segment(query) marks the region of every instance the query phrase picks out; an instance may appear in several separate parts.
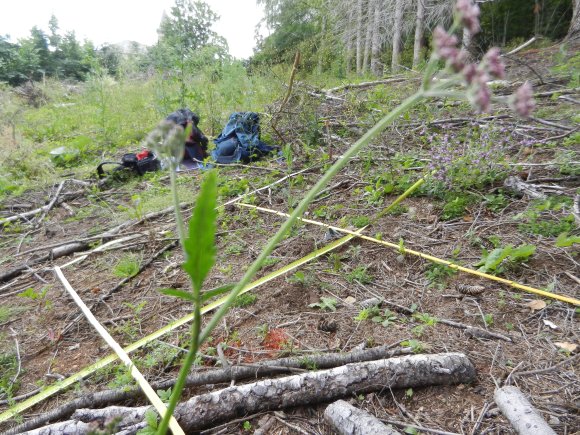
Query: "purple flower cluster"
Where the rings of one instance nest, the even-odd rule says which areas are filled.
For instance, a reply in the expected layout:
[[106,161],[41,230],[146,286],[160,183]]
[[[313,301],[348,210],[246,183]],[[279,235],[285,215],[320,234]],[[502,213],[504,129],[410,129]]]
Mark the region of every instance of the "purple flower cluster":
[[[503,79],[505,75],[505,67],[501,59],[499,48],[493,47],[487,52],[479,64],[467,63],[467,52],[458,48],[458,40],[456,36],[449,33],[439,26],[433,31],[433,39],[436,53],[441,59],[445,60],[448,66],[455,72],[461,74],[468,87],[468,97],[472,104],[478,112],[484,112],[490,109],[492,95],[487,82],[492,78]],[[455,9],[460,21],[472,35],[480,31],[479,18],[479,7],[470,0],[458,0]],[[518,89],[511,100],[511,105],[519,115],[525,117],[529,116],[534,107],[534,103],[532,98],[533,92],[528,82]]]
[[482,183],[505,162],[505,158],[511,135],[504,126],[498,129],[489,126],[484,126],[477,129],[470,129],[470,136],[460,137],[455,134],[431,135],[426,137],[431,149],[430,162],[428,167],[430,171],[436,171],[433,177],[435,181],[439,182],[446,188],[457,188],[461,186],[474,186]]
[[480,28],[479,19],[480,11],[479,7],[470,0],[458,0],[455,6],[455,10],[461,21],[463,25],[467,28],[469,32],[473,35],[479,32]]
[[511,99],[511,105],[513,109],[521,116],[525,118],[530,116],[535,107],[535,103],[533,97],[533,91],[532,87],[530,83],[526,81],[523,85],[518,88],[514,94]]

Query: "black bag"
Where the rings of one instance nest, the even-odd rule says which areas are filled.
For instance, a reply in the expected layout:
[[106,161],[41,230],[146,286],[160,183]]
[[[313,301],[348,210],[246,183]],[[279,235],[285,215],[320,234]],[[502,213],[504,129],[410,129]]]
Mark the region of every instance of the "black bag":
[[152,151],[145,150],[137,154],[133,153],[124,154],[120,162],[103,162],[97,167],[97,171],[99,178],[103,179],[106,175],[103,166],[109,164],[117,165],[116,170],[128,169],[140,175],[142,175],[147,172],[151,172],[159,170],[161,167],[160,161]]
[[190,159],[194,161],[203,161],[207,156],[208,139],[199,128],[198,126],[200,119],[197,114],[186,108],[177,110],[166,117],[166,120],[182,126],[185,131],[190,124],[191,128],[191,133],[187,139],[186,137],[184,158]]

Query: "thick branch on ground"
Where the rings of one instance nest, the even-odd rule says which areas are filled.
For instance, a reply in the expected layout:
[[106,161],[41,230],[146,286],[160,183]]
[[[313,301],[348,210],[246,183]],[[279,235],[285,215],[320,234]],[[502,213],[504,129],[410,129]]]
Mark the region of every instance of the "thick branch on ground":
[[[385,345],[378,347],[346,353],[328,353],[317,355],[311,355],[306,358],[285,358],[266,361],[252,365],[232,366],[227,369],[209,371],[188,376],[186,383],[187,387],[213,384],[228,383],[232,380],[238,380],[264,377],[291,373],[297,369],[305,369],[309,366],[315,366],[320,369],[331,368],[353,363],[389,358],[411,353],[411,348],[391,349],[394,345]],[[49,422],[67,418],[77,409],[85,407],[98,407],[126,401],[143,395],[140,389],[136,388],[128,390],[110,390],[93,393],[78,398],[6,431],[3,435],[13,435],[37,428]],[[175,383],[175,379],[151,384],[155,390],[172,388]]]
[[[514,341],[509,337],[502,334],[486,330],[458,322],[446,319],[440,319],[439,317],[438,322],[458,329],[463,329],[468,336],[477,338],[490,339],[500,339],[509,342]],[[386,300],[382,300],[378,300],[379,305],[385,304],[391,307],[396,311],[411,315],[416,314],[416,312],[410,309]]]
[[374,416],[364,411],[357,408],[342,400],[338,400],[327,407],[324,413],[324,417],[327,423],[333,426],[334,430],[341,435],[400,435],[400,433],[389,426],[387,426]]
[[509,176],[504,182],[504,187],[508,190],[512,192],[521,197],[525,195],[533,199],[545,199],[546,195],[538,190],[535,186],[525,182],[515,176]]
[[[249,414],[294,406],[305,406],[324,401],[330,401],[353,394],[383,390],[385,388],[403,388],[471,382],[475,379],[476,373],[475,368],[464,354],[454,353],[428,355],[416,355],[347,365],[333,369],[308,373],[233,387],[195,397],[179,405],[174,414],[184,430],[192,431]],[[79,409],[73,415],[73,419],[88,422],[98,420],[103,421],[118,417],[122,417],[121,426],[125,427],[142,421],[149,406],[135,408],[121,407],[111,407],[97,410]],[[47,434],[61,433],[58,424],[42,428],[30,433]]]
[[[86,251],[89,247],[89,243],[74,241],[68,244],[59,246],[53,249],[49,252],[39,257],[15,267],[0,275],[0,283],[8,281],[20,275],[24,271],[32,267],[47,261],[52,260],[78,252]],[[140,219],[127,221],[92,238],[96,240],[100,239],[104,242],[111,239],[125,229],[149,220],[155,219],[161,216],[165,215],[174,211],[174,206],[165,209],[147,214]],[[182,202],[181,207],[183,208],[188,205]]]
[[494,399],[501,411],[508,420],[517,433],[521,435],[555,435],[556,433],[548,425],[518,388],[511,386],[506,386],[496,390],[494,394]]
[[384,84],[397,83],[412,80],[407,77],[396,77],[392,78],[381,80],[366,82],[355,84],[348,84],[332,88],[321,90],[325,94],[331,94],[340,91],[348,90],[353,89],[362,89],[376,86]]
[[15,267],[0,275],[0,282],[6,282],[20,275],[24,271],[34,266],[47,261],[56,259],[70,254],[88,249],[89,245],[88,243],[80,242],[71,242],[71,243],[54,248],[50,252],[28,262],[26,262]]

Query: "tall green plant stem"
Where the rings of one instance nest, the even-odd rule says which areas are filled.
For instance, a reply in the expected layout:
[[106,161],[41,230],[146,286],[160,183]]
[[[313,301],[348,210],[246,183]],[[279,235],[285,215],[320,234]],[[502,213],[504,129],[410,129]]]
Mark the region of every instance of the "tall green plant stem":
[[[225,302],[211,318],[205,328],[200,332],[201,319],[200,312],[200,289],[193,289],[196,300],[194,311],[194,322],[192,326],[192,338],[191,345],[175,385],[167,411],[160,424],[157,433],[164,434],[167,430],[170,418],[174,411],[185,384],[186,377],[198,351],[200,343],[203,343],[226,314],[236,298],[259,270],[264,261],[271,253],[277,245],[290,230],[296,219],[302,215],[310,203],[315,199],[317,195],[330,181],[363,147],[367,145],[382,132],[389,125],[415,105],[426,98],[425,91],[421,90],[406,99],[396,108],[384,117],[349,148],[324,174],[305,196],[296,208],[264,248],[231,292]],[[442,90],[454,84],[453,79],[437,85],[433,90]],[[413,187],[418,188],[421,183],[416,183]],[[175,191],[174,181],[172,179],[172,186]],[[177,198],[176,204],[180,204]]]
[[297,217],[301,216],[316,196],[330,181],[363,147],[367,145],[383,131],[389,125],[413,106],[424,99],[423,91],[419,91],[406,99],[396,108],[384,117],[358,140],[327,170],[316,184],[310,190],[272,238],[251,265],[232,291],[226,301],[209,321],[201,333],[200,342],[204,341],[225,315],[235,299],[258,271],[264,261],[271,253],[291,228]]
[[185,257],[187,254],[184,248],[184,244],[186,237],[185,232],[185,228],[183,218],[181,211],[181,207],[178,195],[176,177],[176,167],[170,162],[169,166],[170,168],[170,179],[172,194],[174,205],[175,210],[177,233]]
[[[194,313],[193,322],[191,330],[191,341],[189,349],[185,359],[182,365],[166,411],[159,425],[157,432],[159,434],[165,434],[169,426],[169,422],[180,398],[189,372],[197,354],[200,344],[201,314],[201,289],[193,287],[194,300]],[[181,211],[177,188],[175,168],[170,164],[170,180],[172,189],[176,218],[176,223],[178,235],[183,252],[187,260],[187,253],[185,249],[185,228]]]

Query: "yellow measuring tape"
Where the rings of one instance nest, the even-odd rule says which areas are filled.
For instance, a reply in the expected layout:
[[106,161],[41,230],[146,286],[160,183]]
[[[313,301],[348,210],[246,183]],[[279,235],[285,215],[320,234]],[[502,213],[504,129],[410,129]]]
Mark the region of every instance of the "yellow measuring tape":
[[[39,393],[20,403],[12,407],[0,414],[0,423],[4,422],[59,392],[90,375],[118,359],[117,354],[111,354],[106,357],[87,367],[73,375],[46,388]],[[311,261],[343,245],[355,237],[357,233],[353,233],[322,247],[291,263],[254,281],[243,289],[240,294],[245,293]],[[190,314],[173,322],[132,344],[124,348],[125,352],[130,353],[152,342],[167,333],[192,321],[194,316]],[[204,314],[222,305],[227,298],[227,295],[201,308],[201,314]],[[362,227],[359,232],[365,230]]]
[[[501,283],[520,290],[575,305],[580,307],[580,300],[575,298],[552,293],[521,284],[516,282],[492,275],[458,265],[449,261],[424,253],[406,248],[404,248],[404,252],[436,263],[445,265],[451,268],[473,275]],[[356,237],[399,250],[401,249],[399,245],[360,234],[360,233],[337,227],[313,220],[302,218],[298,218],[300,221],[311,224],[332,229],[336,231],[352,235]],[[237,205],[254,209],[283,217],[288,217],[288,214],[274,210],[243,203],[237,203]]]

